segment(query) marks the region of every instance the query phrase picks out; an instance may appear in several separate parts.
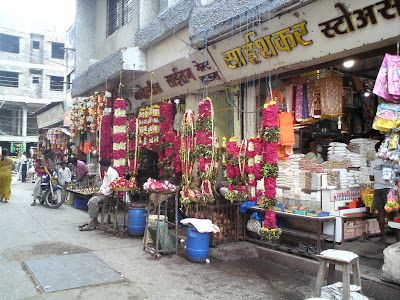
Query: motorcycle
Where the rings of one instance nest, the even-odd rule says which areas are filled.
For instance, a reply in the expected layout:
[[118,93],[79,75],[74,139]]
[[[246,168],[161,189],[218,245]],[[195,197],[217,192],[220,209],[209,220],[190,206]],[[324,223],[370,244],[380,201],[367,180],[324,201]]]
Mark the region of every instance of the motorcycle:
[[56,171],[46,174],[41,177],[41,195],[39,196],[39,200],[41,204],[45,204],[47,207],[55,209],[61,206],[64,202],[65,198],[63,194],[63,188],[57,182],[58,177]]

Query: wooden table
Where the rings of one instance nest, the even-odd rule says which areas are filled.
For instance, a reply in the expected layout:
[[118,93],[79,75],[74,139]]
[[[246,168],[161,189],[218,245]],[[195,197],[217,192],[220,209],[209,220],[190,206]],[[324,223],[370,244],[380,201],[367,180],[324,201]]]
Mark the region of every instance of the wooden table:
[[[275,211],[276,217],[283,217],[302,220],[315,223],[317,228],[316,227],[317,233],[307,231],[290,228],[281,228],[283,233],[304,238],[313,239],[317,240],[317,255],[321,252],[322,239],[325,239],[329,235],[322,235],[322,224],[326,222],[333,222],[334,226],[333,243],[333,247],[335,247],[335,237],[334,239],[336,233],[335,218],[334,216],[318,217],[303,215],[296,214],[292,213],[279,211]],[[250,212],[258,212],[265,215],[266,209],[258,207],[250,207],[246,212],[246,214]],[[246,228],[246,224],[244,224],[244,238],[246,241],[246,234],[245,236]],[[244,222],[246,222],[247,218],[244,218]]]

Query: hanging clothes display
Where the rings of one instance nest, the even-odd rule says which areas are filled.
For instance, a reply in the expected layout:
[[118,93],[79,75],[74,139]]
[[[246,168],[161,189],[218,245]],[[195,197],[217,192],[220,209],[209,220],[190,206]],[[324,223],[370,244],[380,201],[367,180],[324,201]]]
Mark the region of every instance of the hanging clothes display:
[[342,94],[343,92],[343,84],[341,76],[334,76],[330,77],[320,78],[321,88],[321,113],[322,117],[327,118],[334,118],[339,116],[342,114],[343,100]]
[[295,118],[297,122],[301,122],[303,119],[303,86],[300,84],[296,86],[295,103]]
[[278,145],[278,151],[279,159],[286,160],[289,158],[289,155],[293,154],[292,147],[295,143],[294,126],[294,117],[293,113],[289,112],[283,112],[278,114],[278,126],[280,130],[280,133]]

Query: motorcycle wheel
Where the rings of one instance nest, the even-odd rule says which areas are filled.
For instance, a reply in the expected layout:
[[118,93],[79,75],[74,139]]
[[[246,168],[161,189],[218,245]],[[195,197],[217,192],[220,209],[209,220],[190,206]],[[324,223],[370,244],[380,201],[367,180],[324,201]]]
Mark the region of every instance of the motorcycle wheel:
[[63,204],[64,200],[63,194],[61,189],[56,189],[58,190],[53,190],[53,196],[50,191],[46,193],[45,199],[47,207],[55,209],[59,207]]

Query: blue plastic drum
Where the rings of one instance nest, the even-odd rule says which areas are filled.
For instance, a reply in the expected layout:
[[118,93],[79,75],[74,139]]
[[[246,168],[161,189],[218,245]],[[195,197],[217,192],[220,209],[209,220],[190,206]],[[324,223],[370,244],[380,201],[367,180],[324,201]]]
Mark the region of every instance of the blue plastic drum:
[[134,207],[129,209],[128,218],[128,234],[132,236],[143,236],[144,234],[146,218],[146,212],[145,208],[136,208]]
[[195,262],[203,262],[207,259],[209,251],[209,243],[210,233],[200,233],[193,227],[189,227],[187,233],[187,237],[186,252],[188,260]]

